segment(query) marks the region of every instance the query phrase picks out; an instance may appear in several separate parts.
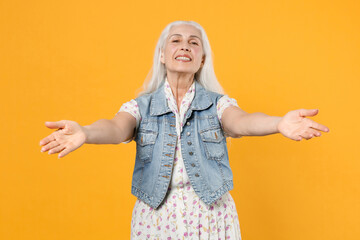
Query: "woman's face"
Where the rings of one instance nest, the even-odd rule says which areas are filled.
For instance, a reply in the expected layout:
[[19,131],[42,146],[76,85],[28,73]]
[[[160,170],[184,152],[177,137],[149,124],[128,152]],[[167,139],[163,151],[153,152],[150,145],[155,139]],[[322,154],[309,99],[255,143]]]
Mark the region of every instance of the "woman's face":
[[161,57],[160,61],[164,64],[168,72],[188,73],[195,74],[203,64],[205,59],[204,55],[200,30],[191,25],[178,25],[172,27],[167,38],[165,42],[165,47],[161,53]]

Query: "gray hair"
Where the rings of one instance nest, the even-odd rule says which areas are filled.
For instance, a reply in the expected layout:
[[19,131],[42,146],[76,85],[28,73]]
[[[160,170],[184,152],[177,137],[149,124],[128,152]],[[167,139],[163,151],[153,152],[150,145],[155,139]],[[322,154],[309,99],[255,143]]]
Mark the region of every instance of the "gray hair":
[[166,75],[166,70],[165,65],[161,63],[160,59],[161,55],[161,50],[164,48],[166,40],[169,34],[170,30],[173,26],[185,24],[194,26],[201,32],[203,51],[205,56],[205,60],[203,66],[195,74],[195,79],[207,90],[223,94],[224,93],[223,89],[217,79],[214,71],[212,57],[212,53],[209,41],[204,29],[201,25],[193,21],[176,21],[167,25],[161,34],[156,46],[153,61],[153,66],[146,79],[151,79],[143,83],[144,90],[138,94],[140,96],[144,94],[150,93],[158,89],[158,88],[165,79]]

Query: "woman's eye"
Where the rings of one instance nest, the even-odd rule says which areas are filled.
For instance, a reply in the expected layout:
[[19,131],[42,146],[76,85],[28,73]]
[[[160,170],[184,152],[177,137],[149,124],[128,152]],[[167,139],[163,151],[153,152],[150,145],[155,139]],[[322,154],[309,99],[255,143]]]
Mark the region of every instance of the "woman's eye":
[[196,42],[190,42],[193,44],[198,45],[198,43]]
[[174,40],[171,42],[179,42],[179,40]]

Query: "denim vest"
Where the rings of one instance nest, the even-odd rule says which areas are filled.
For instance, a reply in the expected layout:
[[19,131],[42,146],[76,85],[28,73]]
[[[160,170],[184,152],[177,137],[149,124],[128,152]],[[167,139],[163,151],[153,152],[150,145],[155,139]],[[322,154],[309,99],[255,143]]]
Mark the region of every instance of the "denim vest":
[[[181,134],[181,151],[183,158],[185,168],[192,186],[196,193],[205,204],[210,205],[220,198],[221,196],[233,188],[233,176],[230,168],[226,143],[226,139],[217,116],[217,101],[223,96],[206,90],[197,82],[195,82],[195,96],[184,118],[184,125]],[[158,208],[163,201],[168,190],[171,181],[177,137],[175,115],[168,106],[164,91],[164,83],[154,92],[141,96],[135,99],[139,107],[139,110],[142,118],[135,136],[136,146],[136,158],[132,181],[132,186],[131,193],[154,209]]]

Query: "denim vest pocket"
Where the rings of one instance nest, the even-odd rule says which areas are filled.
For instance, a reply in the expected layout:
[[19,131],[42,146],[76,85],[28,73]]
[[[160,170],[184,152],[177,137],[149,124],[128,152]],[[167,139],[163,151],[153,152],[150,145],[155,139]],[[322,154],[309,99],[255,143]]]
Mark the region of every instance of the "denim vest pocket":
[[201,139],[204,145],[205,152],[208,159],[219,160],[224,156],[225,152],[224,143],[222,142],[224,138],[221,128],[217,128],[215,129],[209,129],[200,131],[200,133]]
[[137,152],[139,160],[143,161],[144,163],[151,162],[152,158],[152,155],[155,143],[158,134],[159,133],[147,130],[145,131],[139,131],[137,134]]

